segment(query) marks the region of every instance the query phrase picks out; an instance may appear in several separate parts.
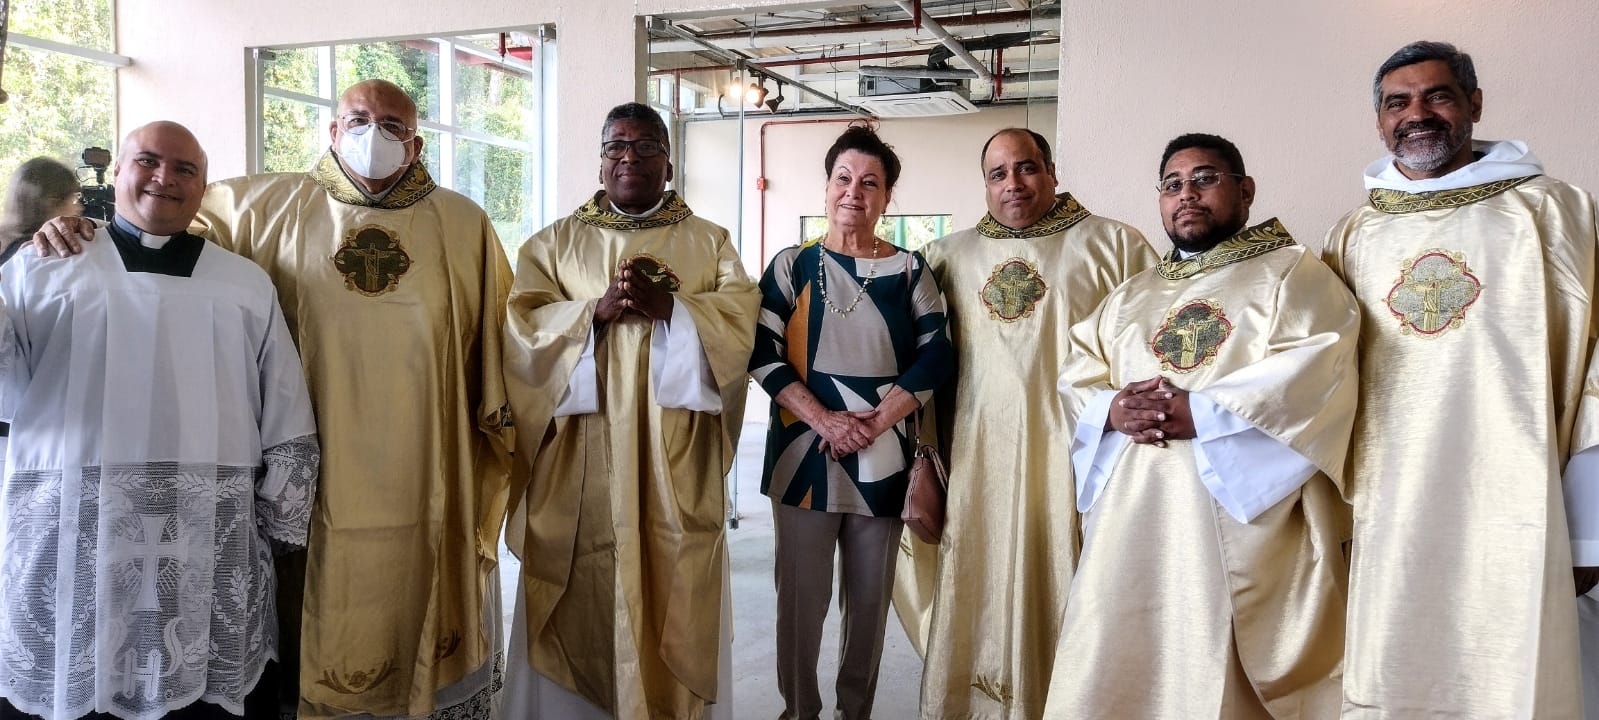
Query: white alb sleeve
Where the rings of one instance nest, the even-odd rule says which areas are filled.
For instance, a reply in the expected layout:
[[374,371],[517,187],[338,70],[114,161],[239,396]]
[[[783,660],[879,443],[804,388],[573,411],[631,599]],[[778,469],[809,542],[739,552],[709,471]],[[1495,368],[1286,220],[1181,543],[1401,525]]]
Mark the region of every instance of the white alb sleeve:
[[1072,445],[1071,453],[1077,493],[1077,508],[1080,513],[1089,511],[1102,493],[1110,474],[1130,440],[1128,436],[1118,431],[1104,429],[1112,402],[1117,394],[1117,390],[1105,390],[1094,396],[1079,415]]
[[692,314],[685,307],[683,303],[674,301],[671,322],[655,321],[651,339],[650,358],[650,377],[659,407],[714,413],[722,412],[722,400]]
[[595,331],[591,326],[586,345],[575,366],[567,388],[554,413],[554,417],[561,417],[597,413],[599,409],[597,371],[594,358],[595,346]]
[[1599,566],[1599,447],[1591,447],[1576,454],[1568,461],[1563,478],[1565,507],[1567,515],[1573,563],[1574,567],[1586,567]]
[[1301,454],[1215,403],[1200,392],[1190,392],[1189,403],[1197,437],[1192,444],[1201,482],[1224,510],[1239,522],[1247,523],[1290,495],[1318,471],[1316,466]]

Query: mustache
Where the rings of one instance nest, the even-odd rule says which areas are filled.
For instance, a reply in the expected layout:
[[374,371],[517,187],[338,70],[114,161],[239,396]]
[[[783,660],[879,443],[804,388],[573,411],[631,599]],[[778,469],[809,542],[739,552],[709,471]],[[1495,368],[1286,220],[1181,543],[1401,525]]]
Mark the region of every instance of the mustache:
[[1195,211],[1207,216],[1213,216],[1212,211],[1207,207],[1196,204],[1190,204],[1188,205],[1182,205],[1171,213],[1170,218],[1173,223],[1176,223],[1179,215],[1185,212],[1191,211]]
[[1414,121],[1397,127],[1394,132],[1394,140],[1400,140],[1412,133],[1420,131],[1435,131],[1448,136],[1453,130],[1450,124],[1440,119],[1431,119]]

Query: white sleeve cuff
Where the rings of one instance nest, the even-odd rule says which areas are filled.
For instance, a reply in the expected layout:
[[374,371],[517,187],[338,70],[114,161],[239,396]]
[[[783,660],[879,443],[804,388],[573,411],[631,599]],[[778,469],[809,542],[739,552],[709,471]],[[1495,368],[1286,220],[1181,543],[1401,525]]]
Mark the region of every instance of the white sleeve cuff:
[[1567,464],[1563,478],[1565,506],[1571,540],[1573,565],[1577,567],[1599,566],[1599,447],[1590,447],[1572,456]]
[[575,366],[567,388],[554,413],[554,418],[595,413],[599,411],[597,372],[594,358],[595,344],[595,332],[591,326],[586,345]]
[[1080,513],[1090,510],[1102,492],[1110,474],[1130,440],[1124,433],[1104,430],[1112,402],[1119,391],[1105,390],[1095,395],[1079,415],[1073,440],[1071,454],[1077,494],[1077,508]]
[[722,412],[722,401],[694,320],[683,303],[674,301],[671,322],[655,321],[651,339],[650,376],[659,407],[714,413]]
[[1190,392],[1189,403],[1197,437],[1192,444],[1201,481],[1220,506],[1239,522],[1247,523],[1289,496],[1317,472],[1316,466],[1292,448],[1268,435],[1198,392]]

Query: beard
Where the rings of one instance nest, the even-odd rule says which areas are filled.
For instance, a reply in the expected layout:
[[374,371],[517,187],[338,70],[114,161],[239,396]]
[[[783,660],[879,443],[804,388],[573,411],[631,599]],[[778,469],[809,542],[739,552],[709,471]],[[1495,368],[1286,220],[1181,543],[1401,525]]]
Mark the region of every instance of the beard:
[[1204,227],[1180,230],[1176,228],[1175,219],[1169,218],[1166,230],[1169,238],[1177,249],[1186,253],[1199,253],[1209,250],[1221,242],[1235,235],[1243,229],[1246,221],[1243,217],[1236,217],[1223,218],[1210,214],[1211,223]]
[[[1385,139],[1396,160],[1410,170],[1421,173],[1431,173],[1446,165],[1469,143],[1473,125],[1468,121],[1456,127],[1438,118],[1405,124],[1395,129],[1392,136]],[[1417,130],[1434,130],[1439,132],[1439,136],[1423,139],[1404,139],[1405,134]]]

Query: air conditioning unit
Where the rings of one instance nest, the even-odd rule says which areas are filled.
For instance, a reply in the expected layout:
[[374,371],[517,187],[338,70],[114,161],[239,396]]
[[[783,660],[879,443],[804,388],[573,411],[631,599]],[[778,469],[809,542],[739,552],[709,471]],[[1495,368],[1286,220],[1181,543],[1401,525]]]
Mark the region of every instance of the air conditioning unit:
[[974,113],[979,109],[969,101],[967,83],[914,78],[880,77],[860,76],[859,81],[859,95],[848,99],[849,102],[880,117],[922,117]]

